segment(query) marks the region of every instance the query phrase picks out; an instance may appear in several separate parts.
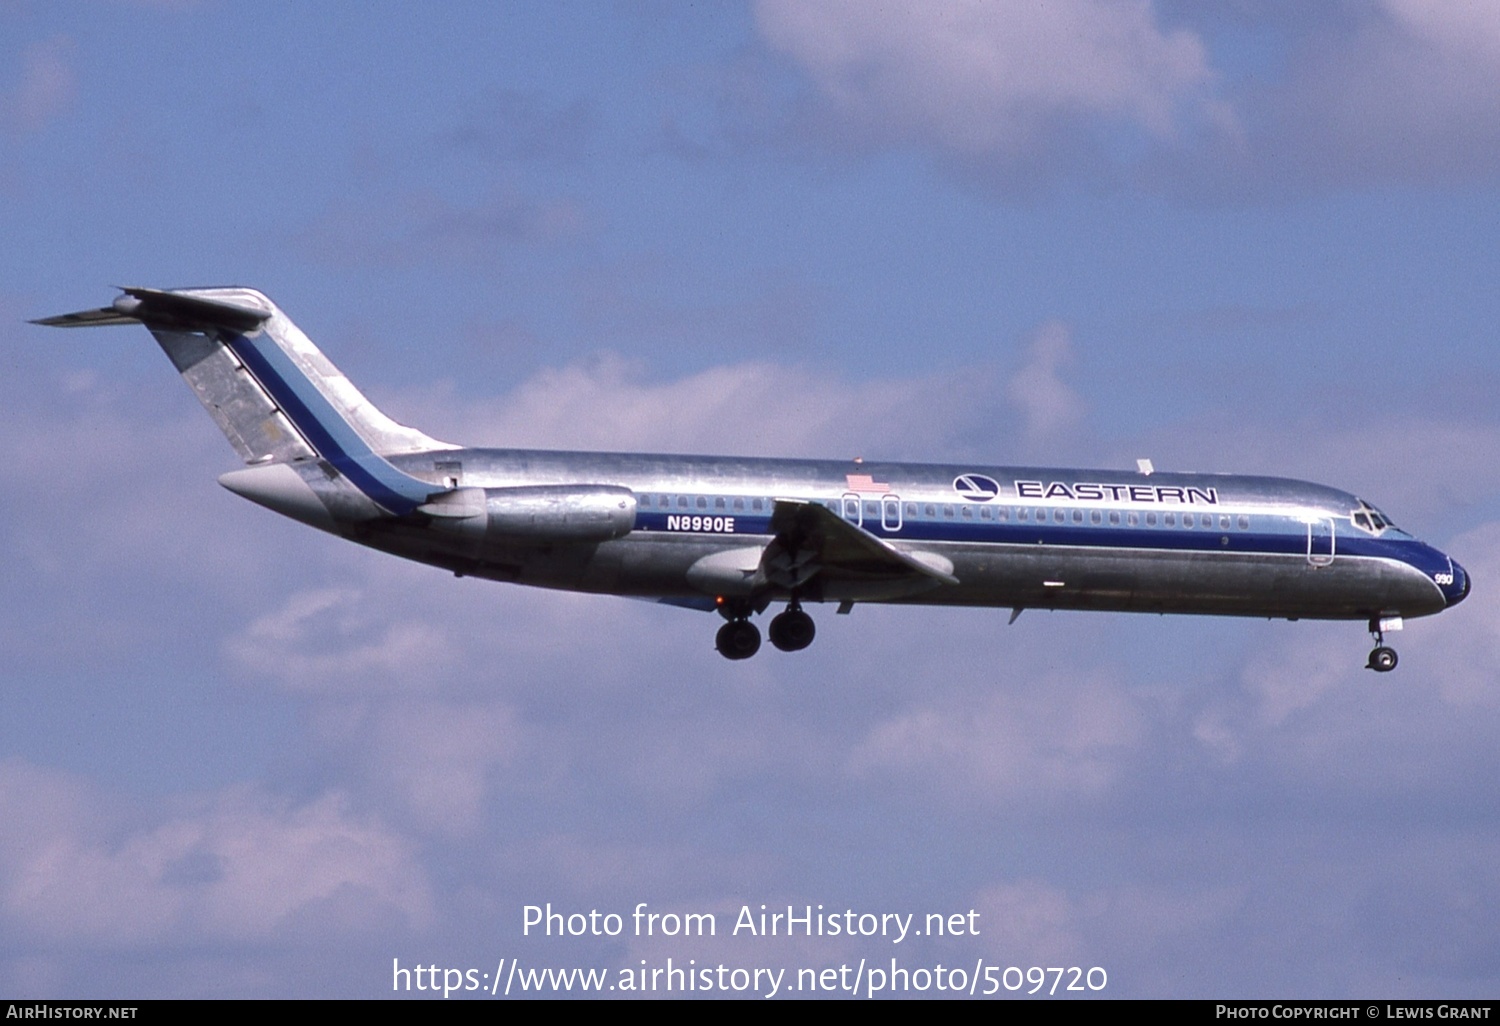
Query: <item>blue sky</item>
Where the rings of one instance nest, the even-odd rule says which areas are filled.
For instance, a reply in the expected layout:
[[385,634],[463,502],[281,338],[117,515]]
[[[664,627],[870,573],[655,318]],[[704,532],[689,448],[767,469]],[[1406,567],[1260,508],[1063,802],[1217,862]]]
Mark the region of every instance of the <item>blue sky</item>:
[[[4,687],[0,689],[0,992],[22,996],[383,996],[392,961],[485,968],[501,957],[615,969],[673,958],[795,968],[892,955],[887,942],[522,938],[522,906],[733,912],[759,903],[915,913],[980,909],[981,936],[917,942],[895,952],[912,964],[1103,965],[1113,996],[1489,996],[1500,979],[1497,729],[1500,436],[1493,331],[1500,314],[1500,18],[1484,5],[1417,0],[1325,5],[1027,2],[867,5],[832,2],[365,5],[11,1],[0,4],[0,389]],[[245,503],[214,484],[235,457],[142,330],[51,333],[23,321],[109,301],[112,285],[230,284],[266,290],[387,413],[440,437],[476,444],[1130,466],[1284,474],[1355,490],[1464,563],[1477,581],[1467,604],[1396,636],[1403,663],[1388,679],[1365,672],[1362,625],[1096,615],[862,608],[821,623],[813,649],[730,665],[712,652],[712,622],[682,610],[459,580],[335,541]]]

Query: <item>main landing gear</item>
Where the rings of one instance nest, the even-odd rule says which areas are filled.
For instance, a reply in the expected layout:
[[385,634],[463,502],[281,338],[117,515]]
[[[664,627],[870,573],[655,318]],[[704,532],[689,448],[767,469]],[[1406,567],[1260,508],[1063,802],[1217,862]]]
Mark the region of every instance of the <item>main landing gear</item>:
[[1369,626],[1370,632],[1375,641],[1376,646],[1370,653],[1366,668],[1382,673],[1391,671],[1397,666],[1398,658],[1396,651],[1384,644],[1384,635],[1382,623],[1379,618],[1372,618]]
[[[750,617],[755,610],[747,602],[720,605],[720,611],[727,621],[717,632],[715,648],[726,658],[732,660],[743,660],[755,655],[761,647],[761,633]],[[785,611],[771,619],[768,631],[771,642],[777,649],[787,652],[799,651],[809,646],[815,638],[816,629],[812,618],[801,609],[800,603],[793,599]]]
[[816,632],[815,624],[810,616],[802,610],[798,602],[794,599],[785,611],[773,618],[769,626],[769,636],[772,643],[777,649],[786,652],[799,651],[809,646],[814,639]]
[[761,637],[759,629],[747,617],[729,620],[718,631],[716,637],[716,649],[726,658],[732,660],[746,659],[754,655],[761,646]]

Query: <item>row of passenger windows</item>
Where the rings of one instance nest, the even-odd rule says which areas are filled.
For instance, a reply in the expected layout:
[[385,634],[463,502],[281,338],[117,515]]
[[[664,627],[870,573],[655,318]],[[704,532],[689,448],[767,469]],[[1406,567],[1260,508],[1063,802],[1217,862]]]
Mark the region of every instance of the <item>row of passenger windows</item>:
[[731,500],[722,496],[710,498],[706,496],[665,495],[640,494],[637,498],[638,506],[643,509],[676,510],[713,510],[717,512],[760,512],[769,513],[773,504],[771,499],[736,497]]
[[[904,506],[904,519],[954,519],[1026,524],[1060,524],[1163,527],[1200,528],[1227,530],[1249,530],[1249,516],[1211,513],[1066,509],[920,503],[906,502]],[[642,509],[769,513],[773,504],[772,500],[759,498],[642,494],[637,499]],[[903,518],[894,498],[881,501],[863,500],[862,517],[858,499],[825,500],[826,507],[849,520],[862,519],[869,522],[898,523]]]
[[[1109,526],[1177,527],[1179,522],[1182,527],[1212,529],[1216,523],[1220,530],[1248,530],[1251,524],[1248,515],[1177,512],[1101,510],[983,506],[975,507],[965,505],[957,508],[959,519],[993,520],[999,522],[1072,524],[1102,526],[1107,522]],[[923,504],[923,511],[928,518],[937,518],[936,504]],[[942,505],[942,517],[949,520],[955,517],[954,506]],[[916,517],[917,504],[907,503],[906,517]],[[866,516],[872,512],[867,502]]]

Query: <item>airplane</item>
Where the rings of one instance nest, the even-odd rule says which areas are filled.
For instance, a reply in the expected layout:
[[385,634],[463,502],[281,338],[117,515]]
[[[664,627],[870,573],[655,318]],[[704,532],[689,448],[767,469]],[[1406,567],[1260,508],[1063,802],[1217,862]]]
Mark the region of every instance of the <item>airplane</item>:
[[1008,608],[1014,621],[1025,609],[1069,609],[1366,621],[1375,644],[1366,666],[1387,673],[1399,660],[1383,636],[1412,618],[1438,613],[1468,596],[1470,577],[1452,558],[1398,528],[1378,509],[1348,492],[1292,479],[1158,472],[1144,459],[1134,471],[524,450],[460,447],[399,424],[378,411],[264,293],[244,287],[157,289],[131,287],[106,307],[33,321],[59,327],[142,324],[150,331],[246,464],[218,478],[226,489],[281,514],[355,542],[466,576],[550,588],[642,598],[721,614],[714,646],[729,660],[747,659],[762,647],[754,616],[784,603],[767,627],[771,643],[784,652],[806,649],[817,630],[804,604],[904,603]]

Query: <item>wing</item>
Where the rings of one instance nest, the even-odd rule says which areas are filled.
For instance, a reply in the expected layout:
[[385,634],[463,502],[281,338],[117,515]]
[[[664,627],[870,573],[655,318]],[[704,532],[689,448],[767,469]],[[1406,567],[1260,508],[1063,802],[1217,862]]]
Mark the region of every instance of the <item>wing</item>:
[[842,518],[819,503],[796,499],[776,499],[770,524],[775,537],[763,552],[756,576],[769,585],[790,590],[801,588],[818,576],[824,590],[839,583],[909,585],[915,590],[959,583],[948,560],[936,554],[900,550],[866,530]]

